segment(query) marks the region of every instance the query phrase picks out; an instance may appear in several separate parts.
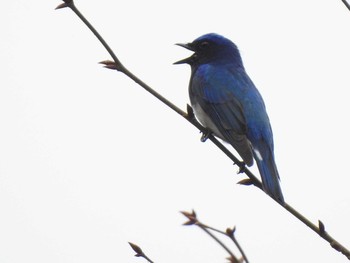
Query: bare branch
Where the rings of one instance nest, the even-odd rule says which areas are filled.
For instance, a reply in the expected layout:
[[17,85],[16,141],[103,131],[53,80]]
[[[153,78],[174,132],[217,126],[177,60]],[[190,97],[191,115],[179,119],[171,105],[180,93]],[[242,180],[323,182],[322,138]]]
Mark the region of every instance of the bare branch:
[[349,11],[350,11],[350,6],[349,2],[346,1],[348,0],[342,0],[342,1]]
[[[228,235],[224,232],[208,226],[200,222],[197,217],[195,211],[194,213],[193,209],[191,213],[187,212],[181,212],[183,215],[189,219],[189,221],[185,222],[184,225],[196,225],[206,233],[224,249],[230,256],[228,259],[232,262],[241,262],[227,246],[218,238],[212,233],[209,231],[211,230],[227,236]],[[250,263],[247,261],[246,259],[246,263]]]
[[[108,62],[102,63],[108,68],[118,70],[133,80],[147,91],[173,110],[183,117],[203,133],[208,132],[194,117],[191,107],[187,107],[188,113],[185,112],[157,92],[132,73],[122,64],[112,50],[100,35],[75,6],[73,0],[64,0],[64,4],[59,5],[57,9],[68,7],[76,14],[91,31],[95,35],[111,56],[114,62]],[[331,245],[331,247],[340,252],[350,260],[350,251],[347,249],[321,228],[321,229],[306,218],[286,202],[284,205],[279,204],[283,207],[307,226],[319,235]],[[239,167],[239,173],[244,173],[249,177],[250,181],[247,180],[240,183],[247,185],[253,185],[262,190],[262,185],[259,179],[235,156],[221,143],[212,135],[210,133],[207,138],[212,141],[219,149]],[[344,3],[350,10],[349,5],[345,0],[343,0]]]
[[249,263],[246,255],[244,251],[237,240],[235,236],[235,232],[236,228],[235,227],[231,229],[229,228],[226,230],[226,234],[229,236],[236,246],[240,252],[243,258],[246,262],[247,263]]

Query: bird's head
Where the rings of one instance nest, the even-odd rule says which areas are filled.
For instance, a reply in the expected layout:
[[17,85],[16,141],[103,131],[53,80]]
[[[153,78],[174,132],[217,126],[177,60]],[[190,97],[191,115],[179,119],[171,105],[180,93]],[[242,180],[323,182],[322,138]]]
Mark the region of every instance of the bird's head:
[[209,63],[216,63],[214,62],[223,63],[233,63],[238,66],[242,66],[242,61],[237,46],[233,42],[226,38],[220,35],[213,33],[209,33],[211,34],[206,34],[194,40],[193,42],[184,44],[175,44],[177,45],[193,51],[194,53],[192,56],[176,62],[173,64],[189,64],[193,66]]

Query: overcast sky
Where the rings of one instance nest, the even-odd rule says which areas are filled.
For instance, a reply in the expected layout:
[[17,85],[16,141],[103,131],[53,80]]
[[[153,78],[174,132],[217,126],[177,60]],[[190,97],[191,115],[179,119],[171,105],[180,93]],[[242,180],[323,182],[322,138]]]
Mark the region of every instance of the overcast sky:
[[[199,131],[122,74],[102,67],[98,62],[111,57],[70,9],[53,10],[61,1],[2,1],[0,12],[0,241],[0,263],[74,263],[145,262],[135,257],[127,242],[135,242],[156,262],[225,262],[226,252],[199,229],[180,225],[187,220],[178,211],[195,209],[202,222],[223,230],[237,226],[236,236],[252,263],[337,262],[347,262],[346,258],[331,248],[328,244],[258,189],[236,185],[245,175],[236,175],[237,167],[209,141],[201,144]],[[163,95],[185,110],[188,101],[189,66],[171,64],[192,54],[173,43],[188,42],[205,33],[216,32],[229,38],[239,46],[248,73],[264,97],[274,133],[276,161],[280,172],[282,189],[287,202],[315,223],[321,219],[329,233],[346,247],[350,248],[350,171],[349,167],[350,129],[349,77],[350,61],[350,13],[340,0],[326,1],[306,0],[288,1],[261,0],[175,1],[82,1],[76,0],[76,5],[105,38],[125,66]]]

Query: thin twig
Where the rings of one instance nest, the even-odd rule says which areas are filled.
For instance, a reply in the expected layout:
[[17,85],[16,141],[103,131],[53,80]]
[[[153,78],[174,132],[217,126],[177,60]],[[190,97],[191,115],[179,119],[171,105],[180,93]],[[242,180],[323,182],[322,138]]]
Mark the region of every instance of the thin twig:
[[217,242],[231,257],[232,258],[237,262],[239,262],[238,258],[234,255],[226,245],[213,234],[207,229],[200,224],[197,224],[197,226],[201,229]]
[[350,11],[350,4],[346,1],[348,0],[342,0],[342,1],[349,11]]
[[228,228],[225,233],[224,231],[212,227],[204,224],[199,221],[198,220],[197,224],[207,229],[209,229],[213,231],[217,232],[221,234],[229,237],[234,243],[240,252],[246,263],[250,263],[249,262],[245,253],[244,252],[244,251],[235,237],[234,232],[235,234],[235,228],[233,229]]
[[237,240],[234,234],[235,232],[235,228],[232,229],[228,228],[225,233],[224,231],[212,227],[204,224],[199,221],[198,221],[197,225],[199,225],[207,229],[209,229],[213,231],[217,232],[221,234],[229,237],[234,243],[240,252],[242,256],[246,263],[249,263],[248,259],[244,251]]
[[[210,236],[215,241],[230,255],[230,258],[232,262],[240,262],[240,261],[228,247],[218,238],[212,233],[209,231],[211,230],[218,233],[227,236],[229,235],[224,232],[219,230],[212,227],[206,225],[199,221],[195,212],[192,209],[192,212],[181,212],[189,221],[183,224],[186,225],[193,225],[197,226]],[[239,249],[240,246],[235,243],[238,249]],[[247,263],[249,263],[246,259],[247,258],[243,257],[245,259]],[[244,253],[241,253],[242,257]]]
[[[121,72],[133,80],[147,91],[157,98],[192,124],[202,132],[205,133],[206,129],[193,117],[193,113],[190,112],[186,113],[150,87],[132,73],[121,63],[112,50],[100,35],[78,10],[74,4],[73,0],[64,0],[64,4],[59,5],[57,8],[69,7],[84,23],[93,33],[99,40],[114,60],[114,68]],[[326,232],[320,230],[320,228],[315,225],[287,203],[285,203],[283,207],[302,222],[323,238],[325,240],[336,250],[340,252],[350,260],[350,251],[343,246]],[[261,183],[259,179],[236,157],[222,144],[213,136],[210,134],[209,139],[231,159],[239,167],[239,171],[245,173],[249,178],[251,183],[262,190]],[[350,5],[344,0],[343,1],[350,11]]]
[[246,263],[250,263],[249,262],[245,253],[243,249],[240,245],[235,236],[235,229],[236,231],[235,227],[232,229],[228,228],[226,231],[226,233],[234,243],[240,252],[243,258],[246,262]]

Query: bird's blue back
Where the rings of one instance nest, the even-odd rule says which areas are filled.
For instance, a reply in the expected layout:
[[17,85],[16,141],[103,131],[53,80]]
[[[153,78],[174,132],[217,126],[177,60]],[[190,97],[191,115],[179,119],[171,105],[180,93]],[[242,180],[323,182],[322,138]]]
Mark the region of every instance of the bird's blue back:
[[[229,103],[231,98],[235,98],[237,102],[242,110],[243,116],[241,116],[240,121],[244,123],[247,129],[245,132],[247,133],[247,137],[252,139],[260,135],[273,147],[272,133],[269,120],[262,97],[249,77],[243,68],[236,69],[234,65],[215,63],[201,65],[193,73],[189,94],[190,94],[190,99],[203,99],[205,102],[213,104],[220,104]],[[228,112],[222,112],[223,116],[226,116],[230,126],[235,127],[238,123],[236,119]]]

